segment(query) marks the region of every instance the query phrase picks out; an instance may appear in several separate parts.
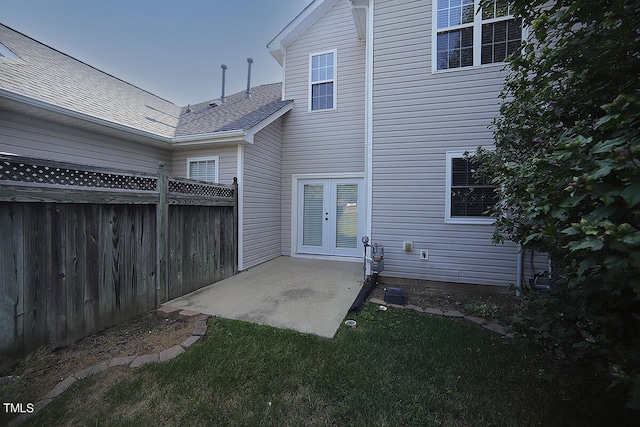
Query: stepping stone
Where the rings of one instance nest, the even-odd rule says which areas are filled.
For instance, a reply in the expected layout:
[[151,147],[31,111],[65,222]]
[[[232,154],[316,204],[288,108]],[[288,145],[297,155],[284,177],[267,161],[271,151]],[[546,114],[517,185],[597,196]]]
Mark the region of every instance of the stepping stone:
[[407,309],[422,313],[422,312],[426,311],[421,307],[415,305],[409,304],[405,306]]
[[490,323],[482,326],[484,327],[484,328],[497,333],[504,336],[506,333],[505,328],[495,323]]
[[181,320],[189,320],[201,314],[201,313],[196,311],[190,310],[183,310],[178,314],[178,318]]
[[130,366],[132,368],[136,368],[144,365],[148,363],[157,363],[159,360],[158,354],[154,353],[155,354],[149,354],[136,357],[131,363]]
[[447,317],[456,318],[464,318],[464,314],[456,310],[445,311],[443,314],[443,316]]
[[159,361],[161,362],[165,362],[174,358],[178,356],[186,351],[181,347],[182,346],[177,345],[168,349],[161,352],[160,351],[159,357]]
[[370,303],[378,305],[382,305],[386,306],[387,304],[384,300],[377,298],[373,298],[369,299],[369,301]]
[[7,425],[7,427],[12,427],[20,425],[24,421],[29,418],[35,415],[39,411],[54,400],[50,399],[44,399],[35,403],[33,409],[33,413],[24,413],[19,415],[11,420]]
[[180,309],[175,307],[169,306],[162,306],[156,310],[156,314],[161,317],[166,318],[172,318],[178,316],[178,313],[182,310]]
[[205,322],[197,321],[196,322],[194,328],[193,335],[202,336],[206,334],[207,329],[207,325]]
[[55,387],[44,396],[44,399],[52,399],[58,396],[64,392],[70,386],[77,381],[77,378],[73,376],[69,376],[62,381],[58,383]]
[[439,309],[429,307],[424,309],[424,312],[430,314],[434,315],[443,316],[443,311]]
[[73,375],[78,379],[83,379],[89,376],[103,371],[107,369],[108,366],[107,363],[101,363],[85,369]]
[[47,405],[52,402],[53,399],[44,399],[39,401],[34,404],[34,414],[36,413]]
[[130,364],[136,357],[137,356],[127,356],[123,357],[120,357],[112,359],[109,364],[110,367],[117,366],[126,366]]
[[201,339],[201,336],[192,335],[192,336],[188,338],[180,344],[185,349],[189,348]]
[[481,325],[485,323],[486,321],[485,319],[473,316],[467,315],[469,316],[465,316],[464,319]]

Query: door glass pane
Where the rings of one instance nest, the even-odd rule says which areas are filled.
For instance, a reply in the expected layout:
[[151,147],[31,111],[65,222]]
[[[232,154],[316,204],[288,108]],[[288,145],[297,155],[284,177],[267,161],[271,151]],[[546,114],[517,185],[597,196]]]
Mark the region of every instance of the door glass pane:
[[304,191],[303,214],[303,245],[308,246],[314,246],[321,247],[323,242],[323,219],[324,215],[323,208],[323,185],[304,184]]
[[336,248],[348,248],[353,249],[357,248],[358,228],[358,184],[338,184],[336,192]]

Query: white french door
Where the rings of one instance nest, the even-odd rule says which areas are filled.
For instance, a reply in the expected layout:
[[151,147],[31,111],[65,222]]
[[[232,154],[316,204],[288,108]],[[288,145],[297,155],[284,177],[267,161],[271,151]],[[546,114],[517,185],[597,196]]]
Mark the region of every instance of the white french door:
[[354,178],[342,178],[340,179],[306,179],[298,181],[298,233],[297,252],[303,254],[333,255],[340,256],[362,256],[361,236],[363,235],[364,209],[363,196],[364,192],[362,179]]

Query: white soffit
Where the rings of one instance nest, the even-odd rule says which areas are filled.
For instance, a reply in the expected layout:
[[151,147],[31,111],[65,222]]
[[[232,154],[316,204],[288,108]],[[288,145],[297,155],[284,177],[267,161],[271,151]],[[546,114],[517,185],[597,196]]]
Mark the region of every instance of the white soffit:
[[286,48],[290,45],[339,0],[315,0],[310,4],[279,33],[272,41],[267,44],[267,48],[274,58],[282,65]]

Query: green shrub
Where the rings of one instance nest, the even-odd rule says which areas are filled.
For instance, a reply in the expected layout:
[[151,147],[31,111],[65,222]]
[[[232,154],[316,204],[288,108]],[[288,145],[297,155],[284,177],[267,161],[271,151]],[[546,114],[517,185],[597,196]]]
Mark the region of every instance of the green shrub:
[[563,359],[585,362],[608,371],[613,382],[630,388],[629,406],[640,409],[640,57],[640,5],[633,1],[615,0],[605,3],[594,0],[560,0],[549,6],[545,0],[515,0],[512,9],[530,28],[531,37],[524,45],[522,55],[510,60],[500,114],[494,122],[495,150],[480,149],[473,155],[483,166],[478,170],[497,185],[501,202],[494,207],[493,214],[497,217],[494,241],[514,240],[525,248],[548,253],[552,260],[551,292],[530,294],[515,324],[519,331]]

